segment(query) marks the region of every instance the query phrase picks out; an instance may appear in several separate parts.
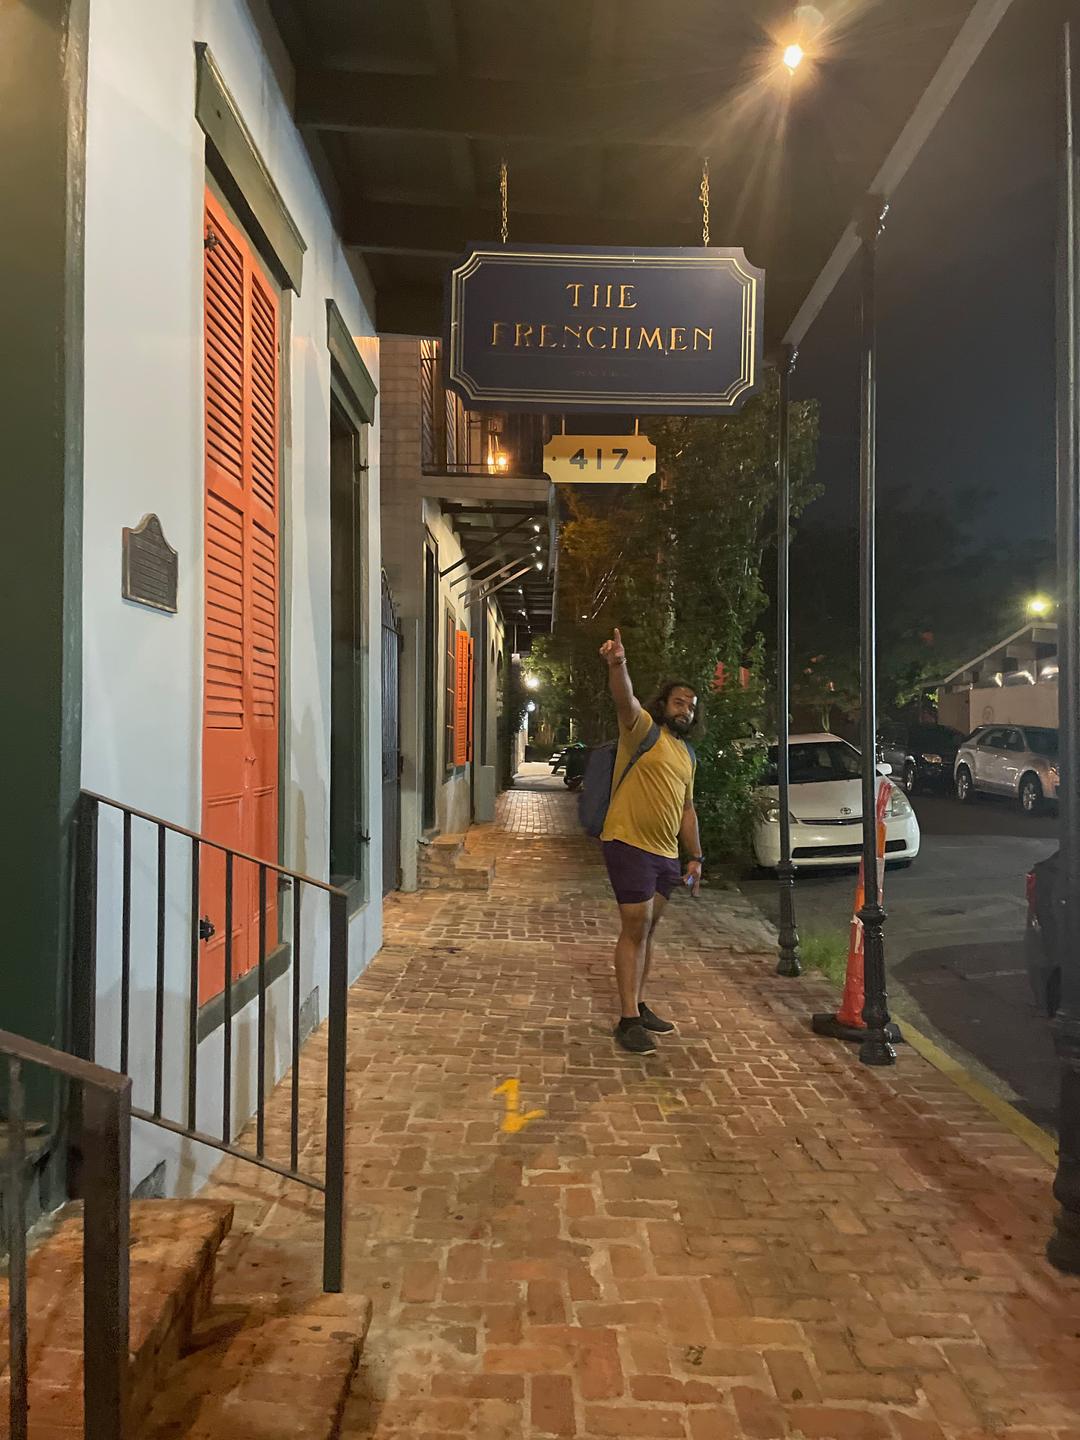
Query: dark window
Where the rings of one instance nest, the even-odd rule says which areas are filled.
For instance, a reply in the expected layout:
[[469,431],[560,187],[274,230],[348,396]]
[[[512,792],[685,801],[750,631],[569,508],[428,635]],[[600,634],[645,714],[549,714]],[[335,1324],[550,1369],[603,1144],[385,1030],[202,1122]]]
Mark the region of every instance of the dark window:
[[424,721],[423,814],[425,829],[435,826],[438,759],[437,697],[438,693],[439,636],[438,550],[430,536],[425,546],[425,638],[424,675]]
[[366,429],[360,434],[335,404],[331,412],[331,713],[330,790],[330,869],[332,882],[349,890],[355,906],[366,900],[366,796],[363,757],[364,722],[363,687],[366,640],[364,549],[365,525],[364,478],[366,467]]
[[947,726],[934,725],[915,728],[912,732],[911,745],[922,751],[955,750],[961,742],[961,734]]
[[1059,734],[1056,729],[1037,727],[1029,727],[1025,730],[1026,742],[1026,747],[1038,755],[1049,758],[1057,758],[1059,751]]
[[[861,777],[861,754],[853,747],[841,741],[798,743],[789,746],[790,784],[795,785],[855,779]],[[777,766],[778,748],[774,746],[769,749],[769,761],[761,783],[774,785],[778,783]]]
[[455,767],[456,730],[456,695],[458,662],[456,637],[457,633],[456,620],[448,607],[445,616],[444,663],[444,772],[452,774]]
[[990,750],[999,750],[1004,748],[1004,732],[999,729],[984,731],[978,738],[977,745],[979,749]]

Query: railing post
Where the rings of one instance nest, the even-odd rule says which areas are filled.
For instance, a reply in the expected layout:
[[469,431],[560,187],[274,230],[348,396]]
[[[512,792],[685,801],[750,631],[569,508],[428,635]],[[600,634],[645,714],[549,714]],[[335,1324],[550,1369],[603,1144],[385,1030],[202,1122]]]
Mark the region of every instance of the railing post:
[[333,892],[329,898],[330,916],[327,1087],[325,1154],[324,1254],[323,1291],[337,1293],[343,1289],[346,1090],[348,977],[348,902],[345,893]]
[[110,1090],[84,1085],[83,1110],[85,1135],[92,1142],[85,1146],[84,1195],[84,1440],[125,1440],[127,1429],[127,1402],[129,1359],[129,1241],[131,1082],[127,1079]]
[[77,807],[75,896],[71,1028],[71,1049],[77,1057],[93,1062],[95,1058],[97,978],[97,915],[99,802],[91,797],[81,794]]

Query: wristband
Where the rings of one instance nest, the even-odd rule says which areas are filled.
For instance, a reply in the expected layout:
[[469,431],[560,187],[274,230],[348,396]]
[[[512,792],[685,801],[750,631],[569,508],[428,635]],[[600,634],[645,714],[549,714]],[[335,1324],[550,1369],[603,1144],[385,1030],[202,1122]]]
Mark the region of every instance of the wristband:
[[694,863],[703,864],[705,856],[700,855],[696,856],[688,856],[688,863]]

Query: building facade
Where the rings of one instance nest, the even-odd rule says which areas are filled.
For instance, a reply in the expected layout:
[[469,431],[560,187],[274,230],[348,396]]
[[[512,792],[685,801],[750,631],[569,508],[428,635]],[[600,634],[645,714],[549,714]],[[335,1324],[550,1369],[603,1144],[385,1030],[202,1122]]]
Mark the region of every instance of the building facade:
[[[78,790],[92,792],[228,847],[348,889],[350,970],[354,978],[381,945],[383,795],[382,632],[388,597],[381,570],[377,345],[371,284],[360,261],[346,253],[310,154],[292,119],[286,60],[273,31],[244,0],[94,0],[79,30],[7,37],[82,70],[86,143],[66,158],[80,193],[76,250],[82,313],[69,304],[62,342],[72,375],[65,422],[82,451],[64,503],[79,515],[66,534],[63,602],[52,638],[62,685],[63,789],[33,863],[58,870],[52,891],[61,900],[72,879],[62,868]],[[103,805],[97,833],[95,1059],[119,1069],[123,1025],[136,1107],[182,1117],[193,1063],[184,1037],[197,1006],[197,1130],[221,1133],[226,972],[233,1018],[231,1131],[238,1132],[253,1111],[258,1085],[254,977],[261,925],[269,934],[267,1085],[286,1069],[294,965],[306,1031],[326,1016],[326,915],[313,913],[298,954],[289,954],[290,897],[272,879],[260,897],[257,866],[231,861],[231,953],[227,954],[225,851],[203,850],[197,993],[192,995],[188,933],[193,864],[189,845],[173,831],[162,842],[153,824]],[[35,988],[24,975],[0,981],[0,1025],[64,1047],[71,1018],[70,931],[50,932],[39,916],[28,923],[28,953],[48,956]],[[197,1186],[216,1154],[153,1126],[135,1126],[131,1177],[176,1192]],[[34,748],[31,712],[22,718],[22,749]]]
[[511,736],[506,733],[507,698],[516,657],[536,631],[550,630],[554,565],[554,500],[541,468],[543,418],[468,413],[442,386],[439,341],[407,337],[381,337],[382,534],[384,566],[399,602],[403,635],[402,658],[401,871],[403,889],[416,889],[424,844],[437,834],[452,835],[493,818],[496,794],[512,774]]

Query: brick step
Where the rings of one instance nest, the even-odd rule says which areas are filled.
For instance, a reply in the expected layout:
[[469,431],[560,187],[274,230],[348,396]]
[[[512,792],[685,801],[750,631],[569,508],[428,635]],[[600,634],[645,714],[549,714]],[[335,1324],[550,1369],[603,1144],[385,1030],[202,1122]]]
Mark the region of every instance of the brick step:
[[470,853],[465,849],[466,835],[440,835],[421,847],[418,874],[419,888],[452,891],[486,891],[490,889],[495,875],[495,863],[493,859]]
[[258,1305],[216,1305],[192,1335],[189,1353],[172,1369],[139,1440],[338,1440],[341,1418],[371,1320],[371,1301],[356,1295],[324,1295],[283,1313]]
[[[130,1278],[130,1434],[142,1435],[145,1418],[166,1374],[185,1350],[193,1328],[210,1303],[216,1254],[232,1223],[233,1206],[225,1202],[150,1200],[131,1203]],[[80,1205],[67,1205],[31,1252],[28,1263],[28,1315],[30,1436],[82,1435],[83,1283],[82,1267],[83,1225]],[[0,1281],[0,1356],[8,1356],[7,1280]],[[7,1413],[9,1380],[5,1372],[0,1383],[0,1413]]]

